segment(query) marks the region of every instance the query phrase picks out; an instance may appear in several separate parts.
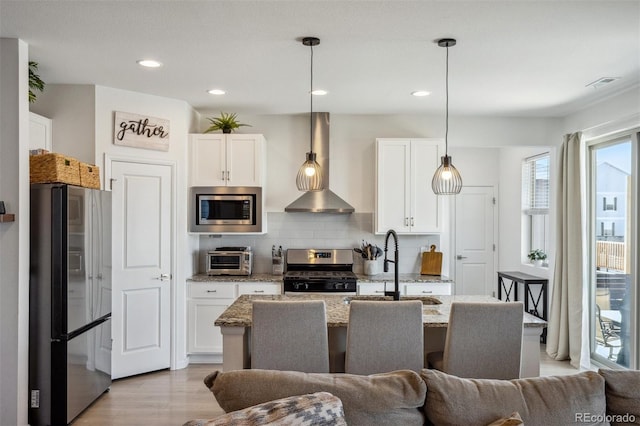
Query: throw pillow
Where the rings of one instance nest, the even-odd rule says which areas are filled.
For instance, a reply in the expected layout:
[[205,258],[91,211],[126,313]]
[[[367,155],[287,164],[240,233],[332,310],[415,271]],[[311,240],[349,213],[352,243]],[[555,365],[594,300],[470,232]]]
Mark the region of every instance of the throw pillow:
[[346,422],[350,425],[377,425],[382,424],[407,425],[423,425],[424,418],[420,408],[424,403],[426,392],[426,385],[417,373],[407,370],[365,376],[341,373],[307,373],[292,371],[250,369],[225,372],[215,372],[206,377],[204,381],[213,393],[221,408],[227,412],[237,410],[276,399],[322,391],[331,393],[342,401]]
[[194,420],[187,422],[182,426],[225,426],[229,425],[242,426],[285,425],[312,426],[346,426],[342,404],[340,399],[326,392],[319,392],[311,394],[284,398],[250,407],[242,410],[234,411],[210,420]]
[[516,411],[509,416],[509,417],[497,419],[486,426],[516,426],[524,424],[520,415]]
[[605,388],[607,411],[611,425],[623,425],[633,424],[640,425],[640,371],[634,370],[620,370],[600,369],[599,373],[605,380]]
[[[428,390],[424,410],[430,422],[439,425],[474,424],[488,424],[510,412],[517,411],[527,426],[546,426],[574,424],[607,425],[604,389],[604,379],[596,373],[590,371],[564,376],[539,377],[509,380],[475,379],[463,379],[435,370],[423,369],[421,374],[427,385]],[[589,421],[577,417],[583,413],[589,413]]]

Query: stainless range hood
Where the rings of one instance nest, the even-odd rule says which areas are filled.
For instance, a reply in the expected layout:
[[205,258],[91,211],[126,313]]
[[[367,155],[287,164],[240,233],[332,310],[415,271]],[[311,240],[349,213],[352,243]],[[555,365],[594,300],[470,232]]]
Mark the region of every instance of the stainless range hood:
[[313,132],[313,150],[317,156],[317,161],[322,168],[324,189],[320,191],[310,191],[305,193],[286,207],[285,212],[337,213],[354,213],[354,208],[329,189],[329,140],[330,116],[328,112],[317,112],[312,114]]

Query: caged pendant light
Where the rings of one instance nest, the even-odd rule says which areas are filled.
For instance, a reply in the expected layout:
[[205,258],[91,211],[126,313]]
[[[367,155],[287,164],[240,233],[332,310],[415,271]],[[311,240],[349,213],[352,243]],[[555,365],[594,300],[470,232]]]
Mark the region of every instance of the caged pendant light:
[[448,68],[449,56],[449,48],[456,45],[456,39],[445,38],[438,40],[438,46],[446,48],[446,110],[445,145],[445,155],[441,157],[441,164],[435,172],[432,181],[432,188],[435,194],[440,195],[452,195],[460,193],[462,186],[462,179],[460,174],[452,163],[451,158],[448,154],[448,130],[449,88],[449,72]]
[[302,41],[303,45],[310,47],[311,55],[310,92],[310,151],[306,153],[306,160],[299,169],[296,179],[296,184],[299,191],[319,191],[323,189],[323,181],[322,170],[316,159],[316,153],[313,152],[313,64],[313,46],[317,46],[320,42],[319,38],[313,37],[304,37]]

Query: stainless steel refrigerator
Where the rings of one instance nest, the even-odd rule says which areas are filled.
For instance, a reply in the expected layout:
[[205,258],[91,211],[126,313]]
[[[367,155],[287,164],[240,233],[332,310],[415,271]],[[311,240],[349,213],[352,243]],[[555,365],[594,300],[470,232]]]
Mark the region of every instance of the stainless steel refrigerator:
[[29,386],[30,396],[29,425],[67,425],[111,386],[111,193],[63,184],[32,184],[31,188],[30,207],[30,265]]

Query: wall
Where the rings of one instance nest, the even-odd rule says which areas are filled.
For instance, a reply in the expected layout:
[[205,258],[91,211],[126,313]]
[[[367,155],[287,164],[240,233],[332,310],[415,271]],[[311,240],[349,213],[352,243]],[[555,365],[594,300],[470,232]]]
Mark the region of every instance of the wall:
[[[362,239],[379,244],[380,238],[372,233],[372,226],[361,227],[362,221],[368,221],[374,210],[375,160],[375,139],[379,137],[413,137],[434,138],[441,137],[444,132],[444,122],[441,116],[397,115],[354,115],[332,114],[331,119],[330,154],[330,188],[354,207],[357,214],[365,214],[358,219],[327,219],[321,214],[294,214],[268,215],[268,235],[242,239],[243,243],[233,244],[237,239],[226,237],[216,239],[201,236],[200,245],[202,250],[224,245],[252,245],[257,251],[256,264],[260,272],[269,271],[270,246],[291,237],[291,247],[318,247],[317,238],[331,247],[348,248],[357,246]],[[450,121],[450,153],[466,185],[497,185],[501,180],[518,181],[517,194],[498,192],[498,203],[502,198],[517,196],[518,207],[520,200],[520,158],[516,163],[516,169],[509,169],[513,175],[503,174],[499,147],[518,145],[527,150],[527,146],[545,146],[553,143],[552,135],[559,133],[559,120],[539,118],[483,117],[460,117]],[[253,126],[244,132],[263,133],[267,139],[267,187],[265,200],[268,213],[280,212],[300,195],[295,186],[295,175],[309,148],[308,115],[257,116],[242,116],[240,120]],[[410,237],[400,236],[402,253],[412,253],[405,259],[401,259],[401,271],[406,272],[420,270],[415,260],[420,246],[427,243],[411,241]],[[443,274],[453,270],[450,253],[453,243],[436,236],[421,239],[436,242],[445,254]],[[520,223],[500,222],[499,234],[520,236]],[[319,230],[316,226],[330,227],[330,234],[336,238],[332,244]],[[207,128],[206,116],[218,115],[203,113],[200,129]],[[300,223],[305,221],[314,229],[301,232]],[[205,266],[200,255],[200,271]],[[305,219],[297,215],[309,215]]]
[[[199,116],[185,101],[166,98],[118,89],[95,86],[95,164],[99,164],[105,172],[102,176],[107,176],[109,165],[106,161],[106,156],[112,159],[134,159],[141,162],[158,162],[171,164],[174,169],[174,190],[172,195],[175,207],[171,234],[174,251],[172,255],[172,321],[173,327],[172,336],[174,340],[171,364],[172,368],[182,368],[188,364],[186,353],[186,278],[191,276],[195,270],[194,253],[198,253],[198,238],[187,234],[187,147],[188,133],[193,132]],[[128,112],[166,119],[170,120],[170,147],[168,152],[113,145],[114,115],[115,111]],[[114,241],[114,247],[122,246],[119,242]]]
[[52,129],[52,148],[54,152],[73,156],[84,162],[94,164],[95,160],[95,85],[68,85],[48,84],[43,92],[38,97],[35,103],[30,106],[30,111],[37,113],[53,120]]
[[7,212],[15,214],[15,222],[0,223],[0,408],[0,425],[27,425],[28,366],[29,261],[29,186],[28,153],[29,140],[28,78],[28,46],[22,40],[1,38],[0,43],[0,127],[0,200],[4,201]]

